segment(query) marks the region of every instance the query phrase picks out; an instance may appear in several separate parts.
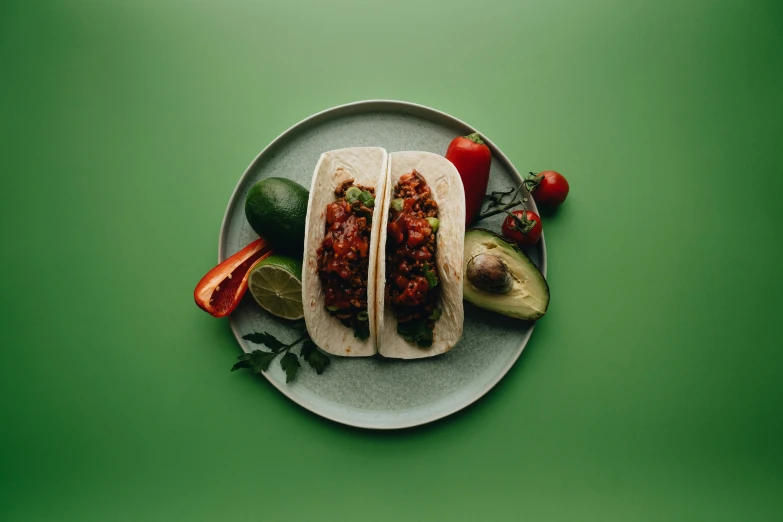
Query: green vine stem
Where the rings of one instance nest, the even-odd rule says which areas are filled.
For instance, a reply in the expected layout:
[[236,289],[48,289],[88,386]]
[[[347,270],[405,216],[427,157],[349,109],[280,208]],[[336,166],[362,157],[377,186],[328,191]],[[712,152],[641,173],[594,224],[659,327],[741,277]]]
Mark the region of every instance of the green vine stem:
[[[496,191],[484,197],[492,202],[487,207],[486,211],[478,214],[474,221],[475,222],[503,213],[509,213],[510,210],[520,205],[524,205],[530,199],[528,195],[518,200],[518,198],[523,186],[530,194],[540,182],[541,177],[531,171],[529,174],[522,182],[516,190],[512,188],[505,192],[501,191]],[[503,202],[504,198],[512,194],[510,202]]]

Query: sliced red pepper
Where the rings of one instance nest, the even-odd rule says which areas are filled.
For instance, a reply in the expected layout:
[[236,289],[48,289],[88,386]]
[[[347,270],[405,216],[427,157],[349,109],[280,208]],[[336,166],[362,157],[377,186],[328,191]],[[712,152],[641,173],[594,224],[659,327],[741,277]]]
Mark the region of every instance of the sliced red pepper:
[[197,305],[204,310],[215,317],[223,317],[228,315],[237,307],[247,288],[247,282],[249,271],[255,263],[271,255],[272,249],[264,238],[259,238],[212,269],[200,280],[194,291],[194,298]]

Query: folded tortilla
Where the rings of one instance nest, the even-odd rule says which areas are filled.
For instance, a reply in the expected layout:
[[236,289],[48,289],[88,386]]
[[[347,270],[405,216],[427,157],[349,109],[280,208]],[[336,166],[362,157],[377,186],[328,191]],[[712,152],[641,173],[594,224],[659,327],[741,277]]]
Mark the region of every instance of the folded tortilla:
[[[464,316],[462,276],[465,227],[465,196],[462,182],[458,172],[452,163],[441,156],[433,153],[409,151],[390,153],[388,171],[383,198],[376,197],[376,208],[379,201],[383,201],[377,260],[377,287],[375,294],[376,327],[378,351],[383,357],[409,359],[428,357],[443,353],[454,347],[462,336]],[[443,314],[434,324],[434,338],[431,347],[423,348],[408,342],[397,333],[397,321],[391,306],[385,306],[386,263],[385,256],[389,207],[394,188],[402,175],[415,170],[423,176],[431,190],[433,198],[438,205],[439,228],[436,234],[436,262],[440,283],[439,307]]]
[[[380,196],[385,193],[385,185],[388,173],[388,153],[381,147],[357,147],[330,151],[322,154],[316,166],[312,180],[309,197],[305,231],[305,249],[302,276],[302,292],[305,322],[310,337],[323,351],[340,356],[369,356],[376,353],[377,326],[374,318],[377,299],[377,259],[380,227],[385,210]],[[324,293],[318,272],[317,251],[325,236],[326,206],[336,200],[334,190],[348,179],[353,179],[355,183],[375,189],[376,199],[371,230],[368,273],[367,296],[370,336],[365,340],[355,339],[353,329],[345,326],[324,308]]]
[[[305,236],[305,259],[302,276],[304,316],[309,336],[326,353],[343,356],[370,356],[376,353],[388,358],[414,359],[434,356],[446,352],[456,345],[462,335],[464,318],[462,274],[465,224],[465,196],[460,176],[453,164],[438,154],[413,151],[388,154],[384,149],[375,147],[359,147],[330,151],[322,154],[315,169],[310,190]],[[415,170],[424,177],[438,206],[439,228],[436,234],[437,241],[436,262],[440,282],[438,307],[443,313],[434,325],[432,346],[425,348],[408,342],[397,333],[397,321],[391,306],[385,307],[386,266],[385,256],[389,207],[394,188],[401,176]],[[329,313],[324,307],[324,293],[318,272],[317,251],[325,236],[326,205],[336,200],[334,190],[349,178],[357,184],[374,187],[376,196],[371,233],[367,289],[370,337],[363,341],[354,337],[354,332]]]

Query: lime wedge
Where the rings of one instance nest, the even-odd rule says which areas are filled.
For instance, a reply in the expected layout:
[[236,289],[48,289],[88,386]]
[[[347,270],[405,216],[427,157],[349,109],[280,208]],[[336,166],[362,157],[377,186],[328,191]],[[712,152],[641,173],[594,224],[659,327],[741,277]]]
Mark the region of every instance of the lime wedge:
[[251,269],[248,279],[248,288],[256,301],[261,307],[276,316],[291,320],[302,318],[303,314],[301,277],[302,265],[300,261],[282,255],[272,255],[260,261]]

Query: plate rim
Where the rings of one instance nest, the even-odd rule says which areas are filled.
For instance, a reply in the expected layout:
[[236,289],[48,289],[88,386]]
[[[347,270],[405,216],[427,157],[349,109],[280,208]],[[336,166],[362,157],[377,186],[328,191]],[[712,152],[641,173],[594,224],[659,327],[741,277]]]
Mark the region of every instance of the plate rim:
[[[469,130],[479,133],[493,155],[500,160],[511,174],[521,183],[523,179],[520,173],[504,153],[481,131],[461,120],[447,113],[425,105],[400,100],[382,99],[368,99],[334,106],[310,115],[291,126],[269,143],[254,157],[238,180],[228,201],[221,225],[218,240],[218,264],[229,256],[223,247],[227,233],[230,211],[239,196],[240,187],[267,152],[301,128],[319,121],[341,116],[365,112],[385,112],[409,114],[421,116],[432,121],[433,116]],[[278,383],[263,371],[263,376],[279,391],[290,400],[312,413],[337,423],[358,428],[384,431],[389,430],[410,428],[431,423],[449,416],[472,405],[494,388],[518,360],[527,345],[536,325],[534,323],[518,347],[516,353],[477,394],[466,402],[449,408],[425,420],[405,421],[404,417],[397,423],[381,425],[343,418],[327,412],[319,411],[306,402],[290,393],[285,383]],[[541,250],[541,264],[539,268],[545,278],[547,271],[547,256],[545,239],[543,231],[540,242]],[[246,352],[235,320],[229,315],[230,327],[242,351]],[[529,206],[534,212],[539,213],[532,194],[528,201]]]

